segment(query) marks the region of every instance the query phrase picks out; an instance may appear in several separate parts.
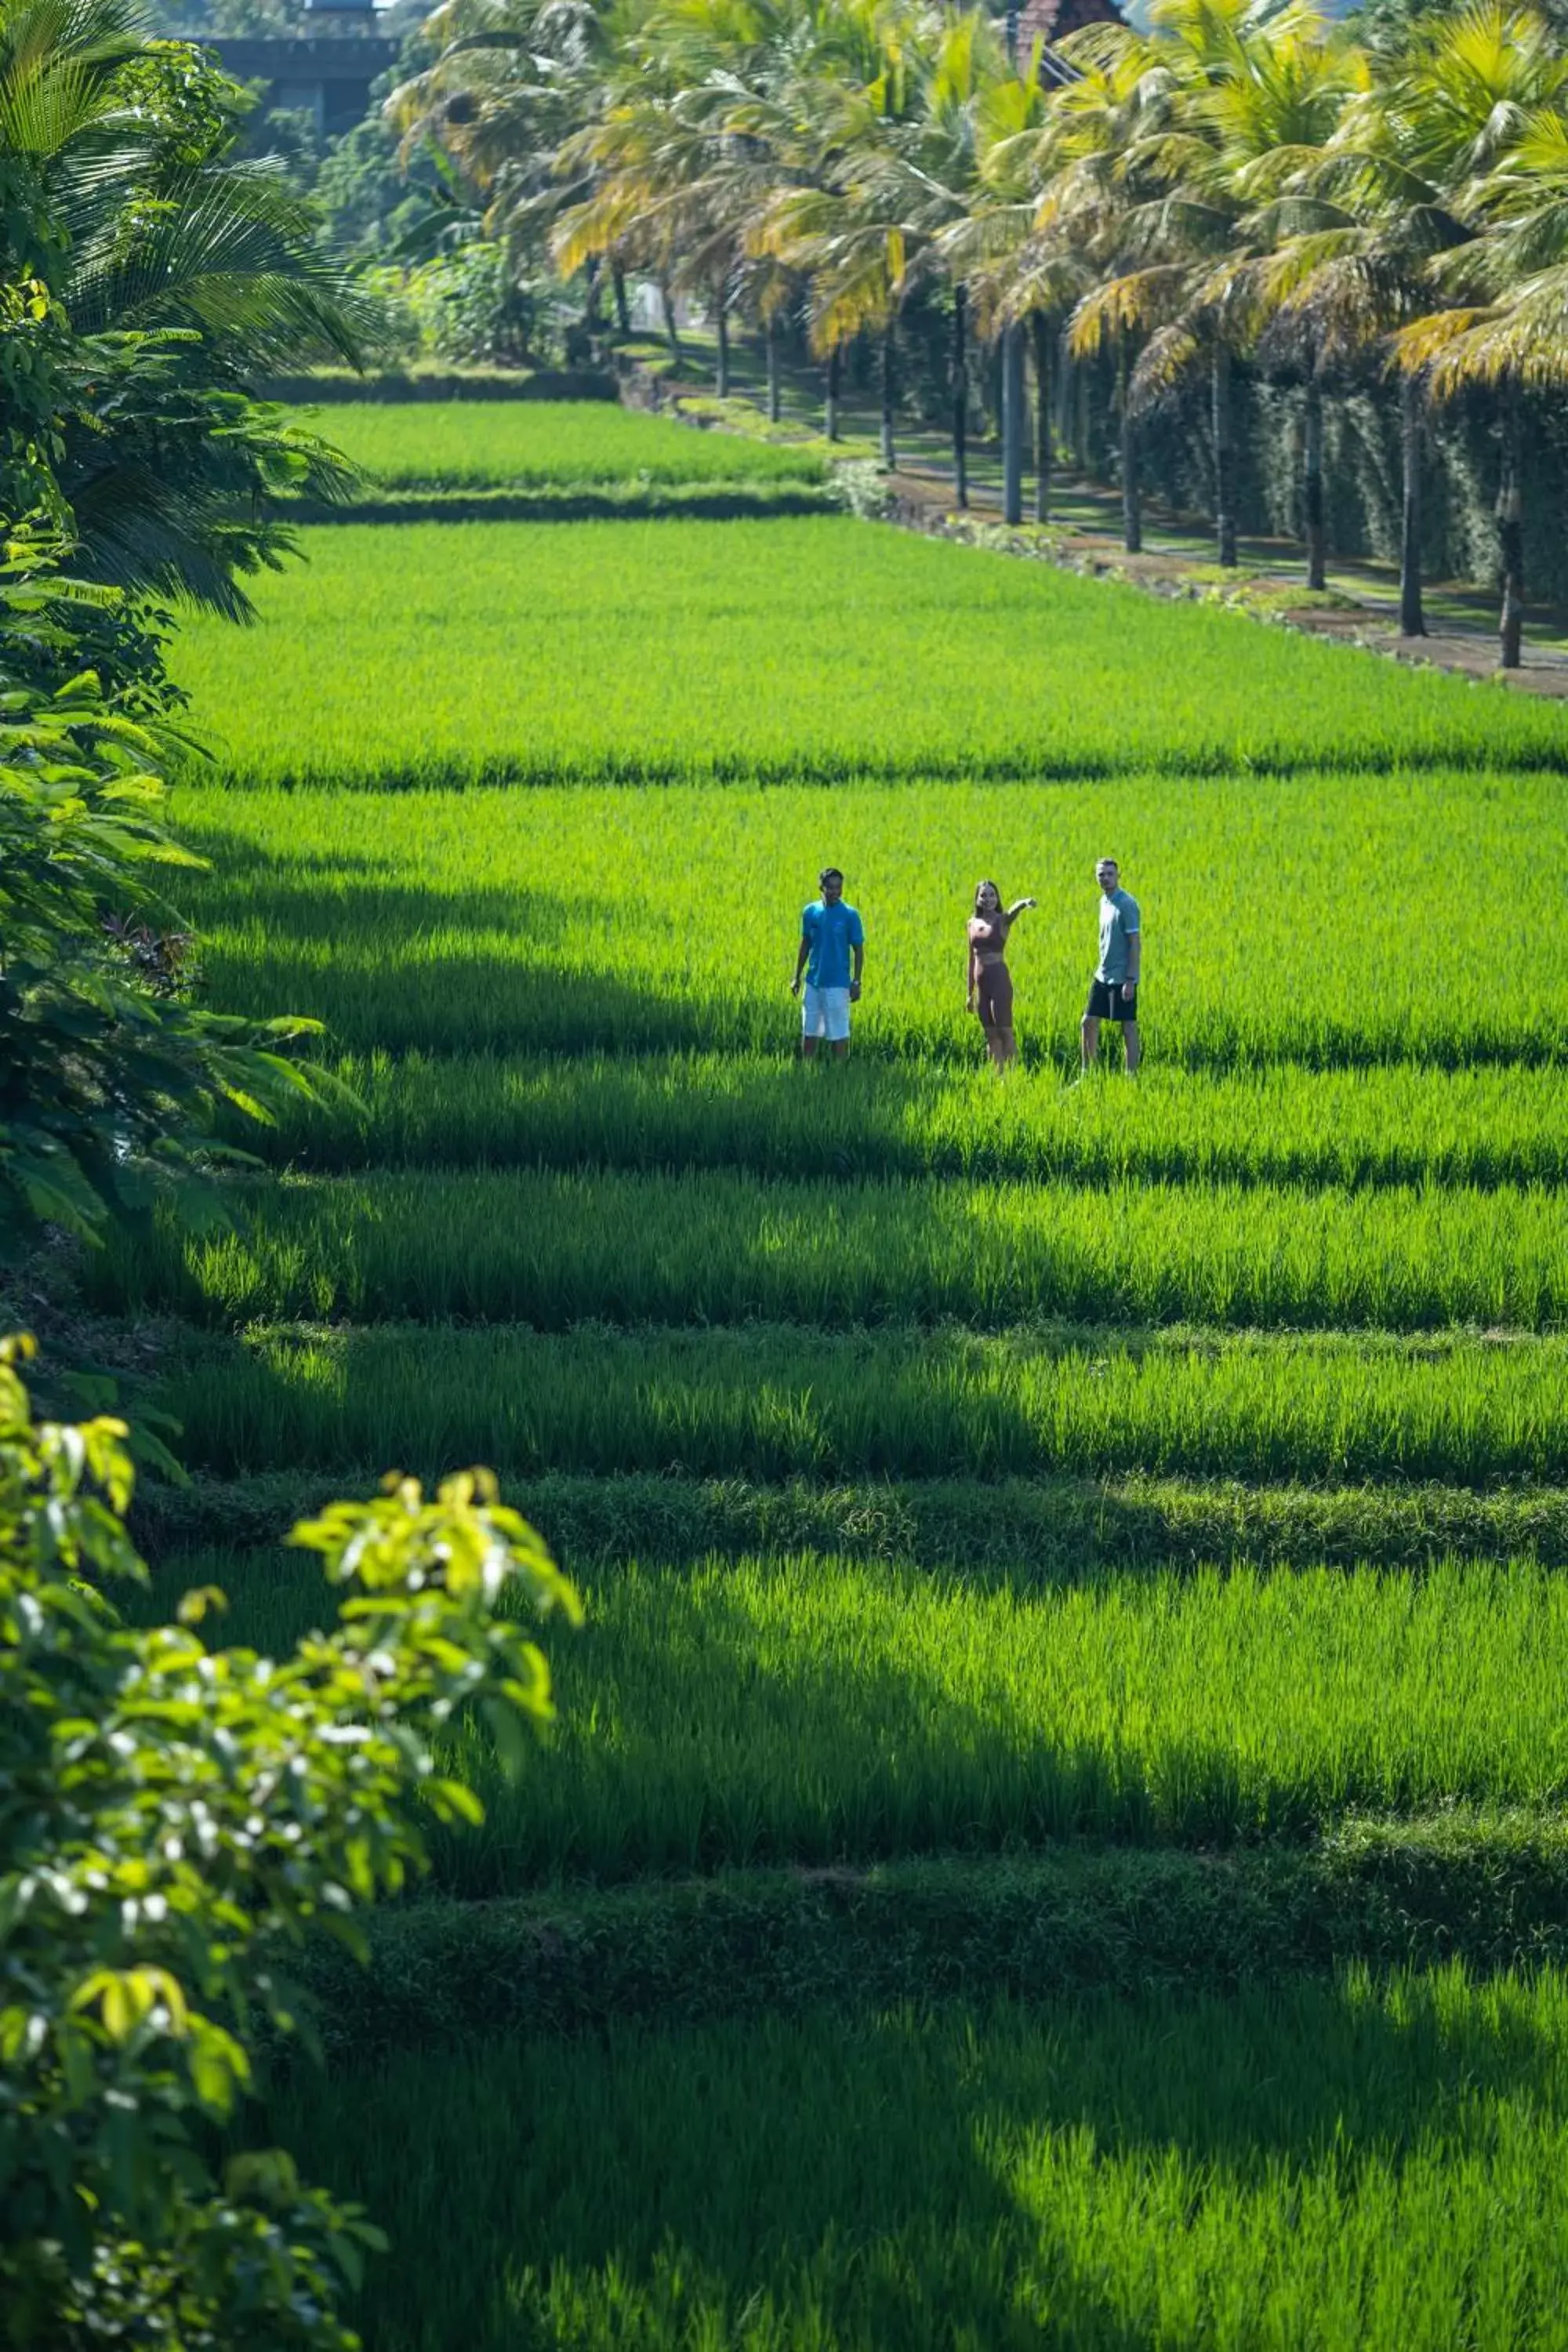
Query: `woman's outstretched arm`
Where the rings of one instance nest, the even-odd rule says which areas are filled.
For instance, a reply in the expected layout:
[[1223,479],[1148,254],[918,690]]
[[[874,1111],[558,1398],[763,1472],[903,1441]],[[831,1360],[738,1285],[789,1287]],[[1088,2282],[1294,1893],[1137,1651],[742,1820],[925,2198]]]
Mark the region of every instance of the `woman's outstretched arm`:
[[1034,897],[1025,897],[1016,901],[1005,910],[1005,919],[1009,924],[1024,911],[1035,908],[1037,903]]

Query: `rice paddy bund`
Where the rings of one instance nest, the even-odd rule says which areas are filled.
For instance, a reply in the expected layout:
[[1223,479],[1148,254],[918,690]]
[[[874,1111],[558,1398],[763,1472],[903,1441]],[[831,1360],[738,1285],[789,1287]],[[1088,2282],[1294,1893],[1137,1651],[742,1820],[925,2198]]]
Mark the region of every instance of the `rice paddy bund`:
[[[216,1004],[318,1015],[343,1096],[265,1137],[223,1228],[153,1223],[89,1270],[96,1308],[136,1326],[194,1484],[144,1498],[159,1606],[190,1583],[227,1588],[230,1638],[279,1644],[318,1621],[324,1595],[277,1538],[326,1495],[488,1461],[584,1588],[587,1629],[554,1643],[562,1730],[512,1786],[471,1727],[452,1738],[488,1805],[482,1831],[439,1837],[431,1885],[378,1921],[369,1974],[307,1954],[329,2058],[274,2082],[274,2119],[311,2175],[365,2202],[394,2236],[361,2313],[374,2352],[685,2347],[1478,2347],[1568,2346],[1560,2287],[1568,2108],[1568,969],[1557,949],[1568,869],[1568,730],[1561,708],[831,513],[702,521],[342,521],[300,532],[307,562],[258,583],[254,629],[184,628],[176,664],[214,761],[180,782],[176,823],[214,866],[182,887]],[[821,458],[621,412],[516,404],[323,411],[374,489],[422,495],[823,487]],[[866,992],[847,1065],[795,1064],[797,915],[831,860],[867,922]],[[1144,909],[1146,1067],[1073,1084],[1105,851]],[[963,1005],[964,920],[980,876],[1039,901],[1013,935],[1022,1065],[999,1086]]]

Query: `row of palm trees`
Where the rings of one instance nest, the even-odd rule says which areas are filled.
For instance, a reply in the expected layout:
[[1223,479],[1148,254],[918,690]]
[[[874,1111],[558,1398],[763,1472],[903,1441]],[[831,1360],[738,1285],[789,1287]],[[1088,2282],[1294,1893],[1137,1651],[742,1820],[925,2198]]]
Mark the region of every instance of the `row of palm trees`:
[[1323,398],[1373,378],[1399,385],[1403,456],[1402,628],[1421,634],[1421,457],[1428,413],[1477,386],[1497,402],[1502,452],[1498,512],[1503,665],[1518,664],[1523,613],[1521,394],[1568,376],[1568,52],[1531,7],[1490,0],[1435,11],[1373,47],[1305,6],[1266,0],[1156,0],[1148,29],[1104,24],[1025,54],[984,9],[893,0],[447,0],[430,23],[441,54],[392,101],[410,137],[434,139],[481,194],[490,232],[613,288],[623,316],[627,276],[700,296],[718,328],[718,390],[727,390],[731,320],[745,316],[766,340],[775,415],[780,322],[802,306],[826,376],[827,430],[835,433],[840,355],[859,337],[880,344],[883,462],[895,460],[895,332],[911,295],[935,289],[952,312],[954,488],[965,498],[966,342],[1001,344],[1005,509],[1020,519],[1026,351],[1036,382],[1036,513],[1049,509],[1053,369],[1096,357],[1113,378],[1126,541],[1140,541],[1139,428],[1200,381],[1208,408],[1218,562],[1237,562],[1236,373],[1239,363],[1304,387],[1303,498],[1309,584],[1324,584]]

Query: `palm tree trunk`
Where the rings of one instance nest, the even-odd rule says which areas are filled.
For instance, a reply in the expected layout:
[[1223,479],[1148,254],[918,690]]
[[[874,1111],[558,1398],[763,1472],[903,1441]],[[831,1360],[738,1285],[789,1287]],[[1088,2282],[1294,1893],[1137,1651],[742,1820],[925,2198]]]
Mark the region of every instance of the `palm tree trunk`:
[[612,262],[612,279],[617,330],[623,336],[630,333],[630,320],[625,272],[619,262]]
[[767,415],[770,423],[777,425],[781,416],[781,401],[776,318],[770,313],[765,325],[765,339],[767,380]]
[[1307,587],[1319,592],[1326,587],[1326,548],[1323,479],[1323,427],[1321,387],[1314,374],[1308,382],[1306,400],[1306,423],[1303,478],[1304,515],[1307,550]]
[[1234,509],[1234,453],[1230,349],[1223,340],[1215,341],[1212,357],[1212,406],[1215,474],[1215,519],[1218,561],[1222,567],[1234,567],[1237,562],[1236,518]]
[[717,396],[721,399],[728,398],[730,380],[730,352],[727,295],[725,287],[721,284],[716,289],[716,322],[717,337],[715,386]]
[[1521,666],[1524,603],[1521,415],[1517,382],[1511,382],[1506,396],[1504,461],[1497,509],[1502,595],[1500,632],[1500,667],[1508,670]]
[[825,437],[831,443],[837,442],[839,436],[838,405],[840,372],[840,352],[836,344],[828,352],[826,363],[824,424]]
[[666,337],[672,355],[679,363],[682,356],[672,294],[668,281],[661,279],[658,287]]
[[588,329],[595,329],[599,323],[602,284],[600,256],[589,255],[585,267],[585,282],[584,322]]
[[1022,482],[1024,436],[1024,356],[1022,331],[1016,323],[1003,331],[1003,520],[1011,527],[1022,521]]
[[880,436],[880,464],[884,470],[892,471],[896,461],[894,436],[894,324],[890,319],[884,329],[881,350],[880,380],[881,401]]
[[1035,416],[1035,520],[1042,524],[1048,519],[1052,459],[1052,400],[1050,334],[1049,324],[1044,314],[1036,310],[1030,320],[1036,395]]
[[1118,338],[1117,395],[1121,431],[1121,465],[1124,547],[1129,553],[1142,551],[1142,521],[1135,426],[1130,412],[1126,336]]
[[1400,631],[1405,636],[1426,635],[1422,592],[1421,525],[1423,436],[1421,382],[1417,375],[1405,374],[1401,386],[1402,430],[1402,537],[1400,594]]
[[954,285],[952,353],[952,452],[955,502],[962,510],[968,507],[966,434],[967,419],[967,391],[965,339],[967,296],[965,286],[961,282]]

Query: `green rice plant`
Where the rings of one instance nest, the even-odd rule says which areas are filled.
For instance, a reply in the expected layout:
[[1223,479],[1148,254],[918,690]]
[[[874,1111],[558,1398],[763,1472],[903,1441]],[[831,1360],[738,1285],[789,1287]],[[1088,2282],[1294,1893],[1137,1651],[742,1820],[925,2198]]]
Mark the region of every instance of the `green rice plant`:
[[256,1330],[243,1340],[191,1340],[169,1349],[153,1398],[180,1423],[185,1465],[224,1476],[283,1466],[303,1472],[382,1461],[421,1475],[484,1461],[507,1473],[648,1471],[761,1478],[1032,1475],[1215,1474],[1250,1478],[1427,1478],[1481,1487],[1507,1478],[1568,1479],[1567,1343],[1552,1338],[1497,1342],[1451,1335],[1397,1342],[1373,1335],[1262,1338],[1074,1329],[987,1338],[952,1330],[827,1335],[759,1325],[742,1330],[626,1332],[591,1325],[568,1336],[383,1325],[365,1329]]
[[[588,1586],[586,1632],[552,1662],[562,1720],[548,1759],[509,1783],[477,1727],[447,1743],[452,1769],[485,1800],[483,1827],[437,1839],[437,1881],[447,1893],[478,1899],[524,1892],[542,1879],[799,1864],[823,1867],[923,1853],[1016,1851],[1082,1836],[1206,1846],[1318,1832],[1347,1813],[1415,1813],[1450,1803],[1554,1809],[1568,1787],[1568,1735],[1561,1698],[1568,1664],[1568,1588],[1535,1565],[1445,1561],[1419,1573],[1331,1569],[1117,1575],[1042,1592],[809,1553],[666,1570],[626,1562]],[[249,1637],[269,1653],[322,1605],[293,1564],[268,1559],[235,1575],[199,1557],[183,1570],[187,1581],[224,1580],[238,1591]]]
[[758,1319],[837,1328],[864,1323],[958,1320],[984,1328],[1044,1319],[1411,1329],[1463,1322],[1546,1329],[1568,1321],[1564,1195],[1543,1188],[1386,1187],[1372,1193],[1260,1185],[854,1183],[832,1187],[733,1173],[418,1172],[271,1181],[247,1188],[238,1230],[192,1233],[169,1211],[148,1238],[117,1236],[89,1276],[101,1302],[125,1312],[158,1306],[221,1324],[312,1318],[514,1321],[561,1331],[584,1321],[722,1324]]
[[[1435,775],[1384,779],[1372,795],[1351,777],[1195,782],[1149,777],[1095,786],[909,785],[871,789],[543,789],[532,793],[180,793],[175,819],[216,868],[182,887],[217,1000],[260,1013],[290,1010],[321,1016],[340,1049],[466,1053],[792,1052],[800,1013],[788,993],[803,906],[826,857],[843,865],[867,926],[866,984],[854,1050],[874,1059],[932,1057],[984,1070],[979,1024],[964,1012],[965,924],[982,873],[1039,898],[1010,944],[1024,1052],[1063,1073],[1077,1070],[1079,1022],[1098,947],[1096,856],[1113,851],[1144,911],[1148,1072],[1289,1060],[1315,1068],[1395,1062],[1537,1065],[1561,1056],[1568,1029],[1568,965],[1549,962],[1521,989],[1516,939],[1552,935],[1568,872],[1559,783]],[[1392,965],[1385,901],[1402,927],[1439,947]],[[1007,1127],[995,1087],[976,1097],[975,1129]],[[1510,874],[1507,920],[1478,875]],[[1070,1096],[1055,1108],[1057,1131],[1070,1135],[1079,1109]],[[1535,835],[1536,856],[1517,869],[1520,833]]]
[[760,2021],[662,2032],[623,2030],[574,2041],[499,2039],[296,2080],[273,2100],[268,2124],[338,2190],[365,2201],[396,2251],[372,2273],[362,2323],[381,2352],[502,2352],[518,2344],[744,2351],[927,2352],[934,2345],[1184,2352],[1548,2352],[1563,2345],[1560,2256],[1568,2224],[1568,1986],[1558,1973],[1479,1981],[1451,1969],[1257,1986],[1228,1998],[1109,2000]]
[[354,1098],[321,1110],[286,1106],[279,1126],[242,1139],[276,1162],[334,1171],[370,1167],[520,1167],[743,1170],[795,1179],[963,1177],[1039,1181],[1385,1185],[1568,1183],[1568,1104],[1561,1071],[1482,1066],[1447,1070],[1414,1063],[1315,1071],[1284,1062],[1228,1072],[1148,1064],[1136,1088],[1101,1082],[1064,1091],[1055,1068],[1016,1068],[1000,1088],[987,1068],[956,1066],[927,1054],[895,1061],[862,1055],[807,1084],[783,1053],[513,1057],[488,1053],[395,1055],[381,1049],[337,1058],[336,1072]]
[[762,444],[690,427],[605,402],[459,400],[403,404],[338,403],[310,422],[376,486],[384,489],[458,489],[474,488],[574,488],[632,482],[664,484],[783,481],[819,483],[827,471],[820,457],[809,451]]
[[[705,780],[795,782],[949,774],[1016,781],[1117,775],[1158,766],[1170,774],[1467,767],[1560,770],[1568,762],[1554,707],[1253,625],[1245,618],[840,518],[744,523],[603,522],[573,527],[500,523],[337,526],[301,532],[305,566],[253,583],[258,624],[246,631],[196,614],[184,624],[171,665],[234,782],[342,786]],[[1519,936],[1521,910],[1510,900],[1510,939]]]

